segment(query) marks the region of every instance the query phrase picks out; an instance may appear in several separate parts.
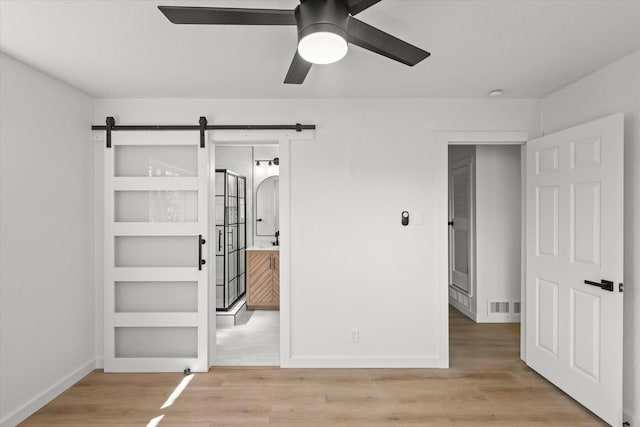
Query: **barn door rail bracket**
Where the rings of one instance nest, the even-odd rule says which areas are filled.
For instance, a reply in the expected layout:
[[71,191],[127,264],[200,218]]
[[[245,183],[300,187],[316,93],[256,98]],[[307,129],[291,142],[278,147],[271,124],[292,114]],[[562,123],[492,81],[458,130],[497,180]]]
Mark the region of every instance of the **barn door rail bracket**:
[[111,133],[115,125],[115,121],[114,117],[110,116],[106,117],[106,123],[105,127],[106,133],[106,146],[107,148],[111,148]]
[[207,118],[203,116],[199,117],[200,145],[201,148],[205,148],[205,133],[208,122],[207,123]]
[[297,132],[301,132],[305,130],[315,130],[317,125],[311,124],[304,124],[298,123],[291,125],[218,125],[208,124],[207,118],[203,116],[200,117],[198,125],[117,125],[113,116],[107,116],[105,125],[92,125],[91,129],[94,131],[106,130],[106,147],[111,149],[111,134],[115,131],[177,131],[192,130],[200,132],[200,147],[204,148],[205,144],[205,131],[210,130],[236,130],[240,131],[289,130]]

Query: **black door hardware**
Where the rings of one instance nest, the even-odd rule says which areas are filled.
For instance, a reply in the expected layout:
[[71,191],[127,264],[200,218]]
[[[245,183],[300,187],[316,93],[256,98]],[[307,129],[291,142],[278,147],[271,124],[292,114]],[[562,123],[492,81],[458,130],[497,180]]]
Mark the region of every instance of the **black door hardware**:
[[454,225],[454,221],[449,221],[448,224],[449,226],[453,226]]
[[202,247],[205,243],[206,245],[206,240],[203,238],[201,234],[198,237],[199,249],[199,253],[198,270],[202,270],[202,266],[207,263],[205,262],[207,261],[202,258]]
[[206,117],[201,117],[198,125],[116,125],[114,117],[108,116],[104,125],[92,125],[92,130],[106,130],[106,144],[107,148],[111,148],[111,139],[112,131],[159,131],[196,130],[200,130],[200,139],[201,147],[204,148],[204,130],[242,130],[246,131],[251,130],[294,130],[299,133],[305,130],[316,130],[316,125],[305,125],[297,123],[294,125],[212,125],[208,124]]
[[614,288],[614,283],[611,281],[605,280],[601,280],[601,283],[599,283],[587,280],[584,280],[584,283],[588,285],[600,287],[601,289],[613,292]]
[[108,116],[106,119],[106,124],[105,128],[106,132],[106,146],[107,148],[111,148],[111,135],[113,128],[115,125],[115,121],[114,117]]
[[203,116],[202,115],[199,119],[200,142],[200,148],[205,148],[205,133],[207,126],[207,118]]
[[403,211],[401,215],[402,219],[402,224],[403,226],[407,226],[409,223],[409,212],[407,211]]

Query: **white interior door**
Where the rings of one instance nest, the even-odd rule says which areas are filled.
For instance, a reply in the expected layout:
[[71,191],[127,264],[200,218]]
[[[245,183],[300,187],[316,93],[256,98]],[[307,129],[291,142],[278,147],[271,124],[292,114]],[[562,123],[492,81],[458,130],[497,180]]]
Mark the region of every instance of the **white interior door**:
[[118,131],[112,133],[112,148],[105,148],[105,213],[104,352],[105,372],[178,372],[187,369],[197,372],[208,371],[207,349],[208,295],[208,264],[201,262],[206,254],[208,215],[208,151],[199,146],[199,132],[153,131]]
[[449,187],[450,221],[449,250],[450,254],[449,267],[450,284],[471,296],[470,278],[472,227],[472,220],[471,216],[472,206],[471,189],[472,159],[466,159],[449,166]]
[[[528,365],[611,425],[622,426],[622,379],[623,295],[619,286],[623,276],[623,115],[614,115],[530,141],[527,145],[527,177],[526,182],[527,208],[526,349],[526,360]],[[611,291],[599,287],[606,281],[611,281]]]

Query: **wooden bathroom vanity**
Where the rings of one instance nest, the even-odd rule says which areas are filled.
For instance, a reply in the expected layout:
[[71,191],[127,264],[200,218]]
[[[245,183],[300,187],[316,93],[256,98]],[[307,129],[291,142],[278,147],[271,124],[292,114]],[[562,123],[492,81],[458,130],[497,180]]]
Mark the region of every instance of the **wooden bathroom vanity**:
[[246,250],[247,258],[247,280],[246,301],[248,309],[279,309],[279,247],[253,247]]

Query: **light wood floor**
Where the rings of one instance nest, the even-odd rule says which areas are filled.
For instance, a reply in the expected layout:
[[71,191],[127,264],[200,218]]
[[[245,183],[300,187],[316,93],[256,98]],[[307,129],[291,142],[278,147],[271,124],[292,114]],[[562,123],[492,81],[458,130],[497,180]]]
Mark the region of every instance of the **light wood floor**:
[[281,369],[273,367],[218,367],[205,374],[195,374],[188,386],[171,406],[160,409],[175,388],[185,377],[181,374],[104,374],[101,370],[93,372],[24,422],[24,426],[49,426],[53,425],[78,426],[146,426],[152,420],[164,415],[158,425],[162,427],[199,427],[240,425],[353,426],[391,425],[438,426],[592,426],[603,425],[597,418],[525,366],[519,359],[519,324],[477,325],[452,308],[450,315],[451,349],[451,368],[447,370],[427,369],[327,369],[321,370]]

